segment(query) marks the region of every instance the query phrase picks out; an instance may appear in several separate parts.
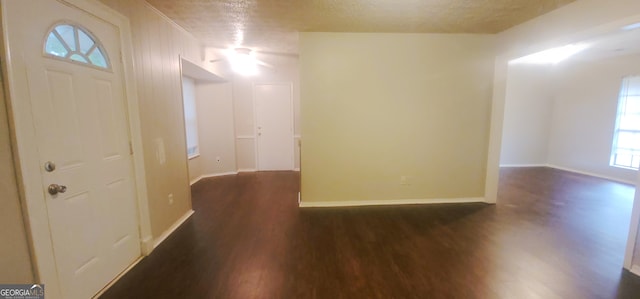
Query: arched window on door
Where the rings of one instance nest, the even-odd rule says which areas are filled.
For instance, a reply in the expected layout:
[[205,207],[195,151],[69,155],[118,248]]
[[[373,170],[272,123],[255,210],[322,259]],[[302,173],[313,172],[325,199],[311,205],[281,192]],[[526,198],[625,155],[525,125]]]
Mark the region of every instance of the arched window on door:
[[45,55],[64,60],[76,63],[84,64],[103,69],[111,69],[107,54],[99,40],[94,37],[89,31],[77,25],[65,23],[61,23],[57,25],[48,33],[44,47],[44,51]]

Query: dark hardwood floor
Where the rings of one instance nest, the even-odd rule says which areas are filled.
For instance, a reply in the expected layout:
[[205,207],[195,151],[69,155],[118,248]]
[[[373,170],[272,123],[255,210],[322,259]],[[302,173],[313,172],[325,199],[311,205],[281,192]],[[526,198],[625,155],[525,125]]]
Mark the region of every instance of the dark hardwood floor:
[[622,269],[622,265],[634,191],[632,186],[546,168],[502,169],[498,205],[467,204],[417,206],[302,209],[297,208],[298,174],[290,172],[256,173],[206,179],[193,186],[194,215],[148,257],[143,260],[100,298],[479,298],[640,298],[640,278]]

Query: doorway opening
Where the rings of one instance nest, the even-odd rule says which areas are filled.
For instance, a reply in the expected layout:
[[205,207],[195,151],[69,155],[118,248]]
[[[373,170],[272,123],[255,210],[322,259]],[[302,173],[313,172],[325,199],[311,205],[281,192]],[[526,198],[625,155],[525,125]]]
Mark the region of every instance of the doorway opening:
[[[547,54],[546,61],[541,53],[550,54],[551,50],[512,60],[508,66],[500,162],[500,187],[508,185],[512,188],[526,189],[535,185],[537,190],[530,190],[531,198],[518,201],[506,200],[516,208],[535,210],[544,209],[549,215],[549,225],[560,225],[556,229],[567,229],[570,225],[576,236],[589,235],[583,242],[599,242],[607,247],[601,254],[616,257],[616,266],[609,268],[611,275],[619,275],[619,270],[622,266],[631,267],[637,230],[637,204],[634,200],[638,171],[629,167],[616,167],[611,165],[611,158],[615,153],[617,123],[621,90],[625,78],[637,74],[640,64],[640,30],[620,30],[554,49],[581,48],[560,60],[553,60]],[[534,196],[541,193],[549,204],[543,204]],[[499,196],[507,197],[507,188],[501,188]],[[520,178],[519,186],[513,185],[515,176]]]

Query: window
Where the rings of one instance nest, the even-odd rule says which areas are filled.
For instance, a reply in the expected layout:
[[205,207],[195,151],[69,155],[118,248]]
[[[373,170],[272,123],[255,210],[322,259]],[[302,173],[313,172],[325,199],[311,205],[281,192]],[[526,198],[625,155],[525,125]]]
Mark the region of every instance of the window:
[[110,69],[109,61],[101,44],[87,31],[75,25],[67,24],[58,24],[48,33],[44,48],[45,54],[51,57],[92,66],[103,69]]
[[619,97],[617,117],[610,165],[623,168],[638,169],[640,166],[640,76],[624,78]]
[[198,137],[197,118],[195,94],[195,83],[193,79],[186,77],[182,77],[183,91],[184,112],[185,120],[186,137],[187,147],[187,154],[189,159],[199,156]]

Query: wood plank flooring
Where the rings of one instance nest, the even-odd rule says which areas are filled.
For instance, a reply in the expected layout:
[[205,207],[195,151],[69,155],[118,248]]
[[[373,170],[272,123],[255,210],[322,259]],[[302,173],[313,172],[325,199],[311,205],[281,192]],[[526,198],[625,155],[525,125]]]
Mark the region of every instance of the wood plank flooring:
[[297,208],[298,173],[288,172],[249,173],[203,180],[192,187],[195,214],[148,257],[144,259],[100,298],[108,298],[489,298],[640,298],[640,278],[622,269],[622,265],[634,191],[632,186],[547,168],[502,169],[498,205],[466,204],[419,206],[302,209]]

